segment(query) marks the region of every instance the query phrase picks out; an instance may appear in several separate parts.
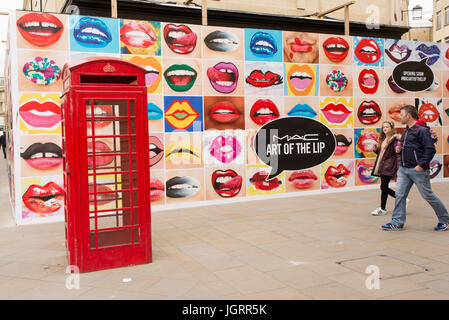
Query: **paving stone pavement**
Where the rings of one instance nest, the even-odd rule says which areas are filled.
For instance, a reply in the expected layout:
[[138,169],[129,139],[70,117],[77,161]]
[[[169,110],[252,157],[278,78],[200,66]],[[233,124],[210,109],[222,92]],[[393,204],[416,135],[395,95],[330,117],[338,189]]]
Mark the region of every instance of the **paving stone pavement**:
[[[436,218],[430,206],[423,201],[415,187],[411,190],[406,229],[399,232],[383,232],[379,226],[389,221],[394,202],[389,198],[387,216],[373,217],[369,213],[378,206],[380,192],[376,190],[336,193],[178,210],[152,212],[153,262],[149,264],[80,274],[80,289],[67,289],[66,256],[63,222],[21,226],[14,225],[9,202],[5,160],[0,160],[0,167],[0,246],[0,299],[190,299],[287,299],[300,300],[325,299],[449,299],[449,232],[434,232]],[[449,182],[433,183],[433,189],[449,208]],[[380,276],[379,282],[374,281],[377,270]]]

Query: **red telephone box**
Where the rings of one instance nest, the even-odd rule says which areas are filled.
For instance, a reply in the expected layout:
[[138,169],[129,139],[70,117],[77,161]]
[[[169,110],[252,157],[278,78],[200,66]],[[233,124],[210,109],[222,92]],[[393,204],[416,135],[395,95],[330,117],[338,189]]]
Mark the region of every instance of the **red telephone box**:
[[145,69],[132,63],[117,58],[95,57],[76,61],[65,65],[63,71],[64,92],[61,98],[62,108],[62,130],[63,142],[65,201],[65,224],[68,261],[82,272],[147,263],[152,261],[150,204],[149,195],[149,163],[147,105],[145,81]]

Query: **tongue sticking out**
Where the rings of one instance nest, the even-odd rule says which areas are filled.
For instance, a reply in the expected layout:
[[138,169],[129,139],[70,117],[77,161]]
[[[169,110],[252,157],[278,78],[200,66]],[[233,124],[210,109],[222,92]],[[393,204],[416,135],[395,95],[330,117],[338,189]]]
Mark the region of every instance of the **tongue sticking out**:
[[224,183],[220,184],[220,189],[234,189],[240,187],[242,182],[242,178],[241,176],[237,176],[232,179]]
[[235,79],[235,77],[233,73],[227,72],[222,72],[212,67],[207,69],[207,75],[210,80],[215,82],[220,81],[224,81],[233,82]]
[[187,34],[178,38],[176,38],[172,40],[172,44],[176,44],[186,46],[191,45],[195,43],[197,39],[197,35],[194,33],[190,33],[188,34]]

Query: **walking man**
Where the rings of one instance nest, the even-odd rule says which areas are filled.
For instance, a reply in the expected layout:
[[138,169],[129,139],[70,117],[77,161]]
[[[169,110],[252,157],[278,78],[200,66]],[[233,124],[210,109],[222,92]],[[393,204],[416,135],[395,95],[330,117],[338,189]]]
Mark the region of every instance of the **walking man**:
[[406,219],[406,199],[413,184],[415,184],[421,195],[432,207],[438,219],[438,223],[434,230],[439,231],[446,231],[449,227],[449,215],[447,210],[444,205],[431,189],[429,169],[429,164],[433,157],[436,151],[429,128],[422,121],[418,120],[418,114],[416,108],[410,105],[406,105],[400,109],[401,123],[406,125],[406,129],[403,133],[401,139],[401,146],[397,147],[396,151],[401,153],[401,166],[398,171],[397,177],[395,207],[392,216],[391,222],[382,226],[382,230],[390,230],[394,231],[403,229]]

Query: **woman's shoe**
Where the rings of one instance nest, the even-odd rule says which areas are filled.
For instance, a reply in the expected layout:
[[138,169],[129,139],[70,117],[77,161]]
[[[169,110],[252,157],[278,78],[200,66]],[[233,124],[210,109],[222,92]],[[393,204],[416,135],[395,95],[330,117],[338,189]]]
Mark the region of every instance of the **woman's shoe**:
[[380,208],[379,208],[375,209],[375,210],[371,212],[371,215],[375,216],[379,216],[384,215],[388,212],[387,211]]

